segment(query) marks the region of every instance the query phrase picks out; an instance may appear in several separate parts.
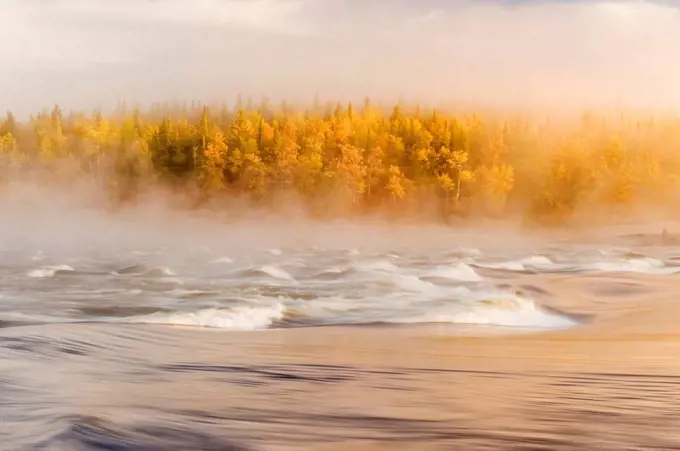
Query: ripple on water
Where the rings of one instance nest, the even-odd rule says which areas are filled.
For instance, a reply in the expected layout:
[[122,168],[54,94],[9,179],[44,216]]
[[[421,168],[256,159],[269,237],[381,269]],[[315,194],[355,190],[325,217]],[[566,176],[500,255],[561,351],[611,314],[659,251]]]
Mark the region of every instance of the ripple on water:
[[68,265],[62,264],[63,265],[46,266],[42,266],[38,268],[32,270],[27,273],[27,277],[32,278],[51,278],[59,274],[69,273],[74,271],[74,268]]
[[72,415],[51,420],[62,429],[35,444],[35,449],[46,449],[58,451],[120,450],[166,451],[171,449],[177,450],[236,451],[245,451],[251,448],[226,441],[220,438],[189,429],[182,425],[158,424],[143,421],[134,425],[121,425],[102,418],[92,416]]
[[246,306],[242,305],[229,308],[215,308],[201,309],[196,311],[167,313],[163,312],[152,313],[148,315],[128,317],[123,321],[134,323],[197,326],[233,330],[260,330],[269,328],[274,322],[283,318],[286,307],[281,303],[268,306]]
[[[676,449],[680,404],[676,401],[678,344],[672,309],[653,316],[656,298],[673,299],[677,290],[676,265],[650,251],[573,252],[557,249],[544,256],[468,252],[409,253],[404,247],[393,257],[375,250],[301,251],[286,247],[283,256],[260,249],[238,252],[230,248],[187,255],[166,250],[135,256],[59,259],[36,263],[26,256],[18,263],[3,261],[0,312],[0,422],[0,442],[13,450],[221,450],[298,448],[321,449],[324,444],[347,450],[378,443],[386,448],[517,449]],[[623,302],[639,307],[626,320],[636,327],[622,333],[623,319],[597,311],[620,308]],[[507,333],[509,327],[532,331],[573,330],[560,334],[514,337]],[[594,311],[601,323],[578,328],[590,318],[570,312]],[[458,339],[456,332],[470,330],[484,338]],[[72,263],[78,270],[43,265],[47,262]],[[640,306],[654,321],[638,324]],[[670,332],[665,337],[655,332],[662,322]],[[41,282],[26,276],[30,270],[40,271]],[[180,274],[171,278],[165,265]],[[650,335],[639,341],[638,329]],[[225,253],[237,259],[217,258]],[[483,268],[489,262],[500,268]],[[80,324],[46,324],[66,321]],[[180,289],[168,282],[184,283]]]
[[[402,248],[389,251],[342,249],[265,250],[228,250],[246,265],[234,267],[232,257],[220,256],[221,252],[193,252],[190,259],[183,260],[165,248],[153,252],[149,263],[124,265],[129,256],[107,259],[98,254],[90,260],[84,257],[78,260],[78,270],[66,265],[41,266],[30,271],[29,277],[53,279],[34,286],[9,281],[12,298],[0,306],[0,318],[7,324],[15,319],[8,313],[29,312],[32,319],[37,311],[57,321],[77,320],[106,321],[128,318],[134,322],[189,325],[239,330],[336,324],[423,323],[477,324],[547,329],[576,326],[581,323],[578,316],[558,313],[533,302],[531,295],[542,297],[541,301],[569,311],[569,303],[562,300],[559,293],[545,289],[539,278],[558,273],[573,273],[575,277],[602,272],[633,272],[641,274],[668,275],[680,272],[680,266],[630,249],[613,249],[568,252],[555,249],[546,255],[530,253],[503,257],[470,249],[460,249],[425,255]],[[532,288],[521,293],[511,291],[518,285]],[[31,293],[35,296],[16,297],[15,293]],[[623,287],[607,288],[623,294]],[[175,276],[169,265],[181,275]]]

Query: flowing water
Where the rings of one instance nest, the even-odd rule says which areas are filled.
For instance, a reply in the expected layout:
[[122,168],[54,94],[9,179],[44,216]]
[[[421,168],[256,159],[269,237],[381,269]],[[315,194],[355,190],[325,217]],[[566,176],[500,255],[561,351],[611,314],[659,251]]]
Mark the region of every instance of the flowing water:
[[8,450],[466,449],[564,450],[569,449],[680,449],[680,247],[665,235],[607,232],[594,237],[539,236],[502,230],[342,225],[212,225],[123,222],[88,217],[65,222],[16,220],[4,228],[0,242],[0,450]]

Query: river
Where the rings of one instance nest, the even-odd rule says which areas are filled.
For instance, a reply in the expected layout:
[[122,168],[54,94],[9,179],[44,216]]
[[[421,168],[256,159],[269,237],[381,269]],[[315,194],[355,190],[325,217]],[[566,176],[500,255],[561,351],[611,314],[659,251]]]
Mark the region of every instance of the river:
[[267,221],[227,222],[167,218],[143,221],[86,212],[69,218],[47,215],[18,217],[0,226],[0,450],[285,450],[300,449],[623,450],[680,449],[680,301],[680,247],[656,226],[608,229],[594,234],[557,234],[497,227],[449,227]]

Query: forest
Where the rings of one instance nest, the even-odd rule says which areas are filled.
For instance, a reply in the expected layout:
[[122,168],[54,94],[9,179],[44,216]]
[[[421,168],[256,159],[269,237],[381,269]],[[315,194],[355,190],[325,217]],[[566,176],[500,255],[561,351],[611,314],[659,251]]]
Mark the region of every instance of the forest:
[[322,217],[346,217],[380,212],[394,216],[413,215],[444,220],[473,216],[496,217],[518,215],[547,223],[563,221],[576,215],[603,211],[622,214],[640,207],[667,207],[675,201],[680,174],[680,120],[677,115],[601,114],[586,113],[567,119],[541,115],[487,113],[422,109],[418,106],[374,106],[368,98],[359,107],[346,103],[318,105],[305,109],[282,104],[274,109],[265,99],[259,105],[213,106],[155,106],[145,110],[119,111],[106,115],[99,113],[65,112],[58,106],[20,121],[10,112],[0,123],[0,188],[17,179],[34,179],[53,185],[79,178],[106,192],[110,206],[125,206],[151,187],[161,186],[186,195],[194,205],[223,206],[236,199],[261,208],[281,209],[293,201],[311,215]]

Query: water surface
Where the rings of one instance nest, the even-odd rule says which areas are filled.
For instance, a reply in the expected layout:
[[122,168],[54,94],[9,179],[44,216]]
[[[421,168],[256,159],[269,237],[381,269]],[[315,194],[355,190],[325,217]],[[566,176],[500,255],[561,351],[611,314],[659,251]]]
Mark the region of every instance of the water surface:
[[81,227],[71,222],[50,235],[43,226],[4,233],[0,253],[0,440],[6,450],[329,449],[680,449],[680,341],[676,322],[680,319],[680,246],[651,234],[610,233],[586,239],[478,230],[337,226],[278,229],[267,227],[175,225],[172,230],[127,224]]

